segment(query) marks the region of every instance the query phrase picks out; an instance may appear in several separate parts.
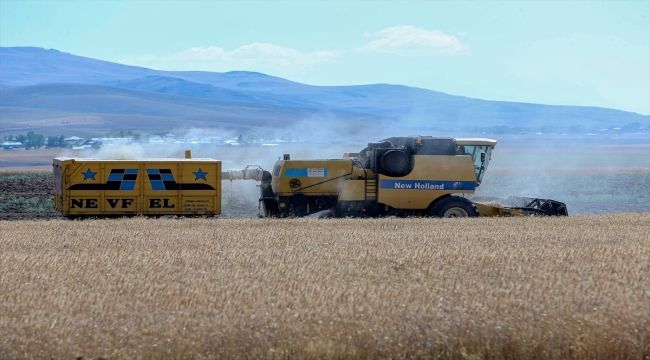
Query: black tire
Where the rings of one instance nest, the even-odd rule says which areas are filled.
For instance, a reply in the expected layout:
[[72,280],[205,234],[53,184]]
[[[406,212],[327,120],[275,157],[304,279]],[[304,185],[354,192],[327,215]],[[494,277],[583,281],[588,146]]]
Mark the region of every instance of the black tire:
[[479,212],[476,206],[469,200],[465,198],[457,196],[448,196],[434,203],[429,210],[429,216],[442,218],[449,217],[479,217]]

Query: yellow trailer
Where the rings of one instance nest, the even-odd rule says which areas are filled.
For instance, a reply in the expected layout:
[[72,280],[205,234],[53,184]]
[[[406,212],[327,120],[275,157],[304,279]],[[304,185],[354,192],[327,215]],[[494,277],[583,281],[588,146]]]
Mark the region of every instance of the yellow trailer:
[[221,161],[213,159],[153,159],[131,160],[109,160],[61,157],[53,159],[53,167],[55,183],[54,208],[66,217],[87,216],[162,215],[217,215],[221,213]]

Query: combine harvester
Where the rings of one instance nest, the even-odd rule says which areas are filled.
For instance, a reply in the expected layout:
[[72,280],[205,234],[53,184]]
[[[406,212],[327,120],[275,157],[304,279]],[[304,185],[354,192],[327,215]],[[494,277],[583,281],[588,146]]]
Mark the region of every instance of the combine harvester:
[[565,204],[554,200],[512,197],[505,199],[471,197],[480,184],[487,169],[496,140],[439,138],[423,136],[393,137],[371,144],[357,153],[345,153],[342,159],[310,160],[291,160],[289,153],[276,162],[271,172],[255,167],[221,172],[221,161],[212,159],[192,159],[188,150],[184,159],[107,160],[54,158],[55,190],[54,207],[65,216],[156,215],[216,215],[221,213],[221,180],[260,180],[261,201],[265,217],[301,217],[313,215],[320,217],[374,217],[399,216],[462,217],[495,216],[568,215]]
[[492,151],[497,142],[490,139],[461,139],[412,136],[390,138],[370,144],[358,153],[345,153],[342,159],[320,160],[291,160],[289,155],[276,162],[271,173],[264,170],[261,185],[261,200],[266,216],[304,216],[327,210],[324,216],[341,217],[419,216],[446,217],[553,215],[568,215],[565,204],[551,200],[520,198],[506,199],[512,206],[497,205],[494,198],[472,201],[469,197],[481,183],[490,160]]

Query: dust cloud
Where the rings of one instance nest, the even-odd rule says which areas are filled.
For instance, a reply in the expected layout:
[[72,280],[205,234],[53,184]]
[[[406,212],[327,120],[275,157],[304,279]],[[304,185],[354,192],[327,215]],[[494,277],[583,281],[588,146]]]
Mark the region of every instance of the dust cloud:
[[640,134],[614,138],[599,138],[575,136],[549,135],[544,136],[530,135],[495,136],[499,142],[493,152],[490,165],[475,195],[504,198],[515,196],[551,199],[566,203],[570,214],[591,213],[636,212],[650,211],[650,194],[647,190],[650,186],[650,140]]
[[[446,137],[486,137],[498,140],[488,168],[476,195],[503,198],[517,196],[557,200],[567,204],[570,214],[650,211],[650,140],[643,134],[621,136],[616,138],[530,134],[510,135],[443,133],[432,131],[419,134]],[[388,123],[369,123],[364,131],[352,131],[346,123],[336,122],[326,117],[321,119],[310,119],[290,129],[258,129],[255,135],[241,133],[248,145],[229,145],[221,141],[207,142],[200,139],[222,138],[236,139],[240,134],[231,130],[215,129],[192,129],[172,131],[176,139],[185,139],[184,143],[179,141],[159,143],[137,142],[108,144],[96,150],[84,150],[83,157],[110,159],[182,158],[185,150],[192,150],[194,158],[211,158],[222,160],[222,170],[240,170],[249,165],[256,165],[268,170],[285,154],[290,154],[292,159],[338,159],[346,152],[358,152],[369,142],[393,136],[406,136],[414,134]],[[223,181],[223,209],[225,217],[254,217],[258,215],[259,183],[254,181]],[[262,134],[274,134],[275,139],[260,140]],[[80,157],[78,152],[70,157]],[[312,125],[321,121],[322,126]]]

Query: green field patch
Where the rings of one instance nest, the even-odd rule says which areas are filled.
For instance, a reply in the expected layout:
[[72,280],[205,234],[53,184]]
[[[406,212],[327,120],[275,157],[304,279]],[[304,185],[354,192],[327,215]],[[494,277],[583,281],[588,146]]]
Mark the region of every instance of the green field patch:
[[53,198],[25,197],[17,196],[13,194],[8,195],[0,195],[0,211],[25,212],[41,213],[42,212],[51,212],[53,208]]
[[51,171],[43,171],[23,170],[18,171],[0,171],[0,181],[5,180],[10,181],[14,181],[24,179],[52,178],[53,175]]

